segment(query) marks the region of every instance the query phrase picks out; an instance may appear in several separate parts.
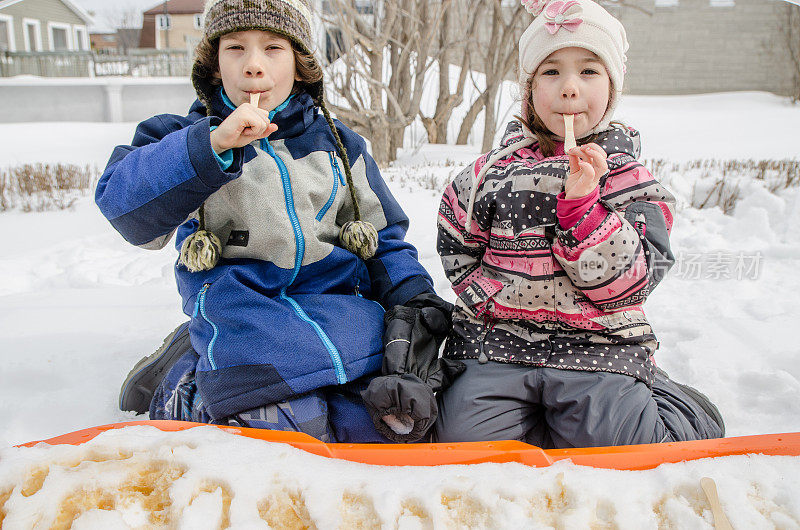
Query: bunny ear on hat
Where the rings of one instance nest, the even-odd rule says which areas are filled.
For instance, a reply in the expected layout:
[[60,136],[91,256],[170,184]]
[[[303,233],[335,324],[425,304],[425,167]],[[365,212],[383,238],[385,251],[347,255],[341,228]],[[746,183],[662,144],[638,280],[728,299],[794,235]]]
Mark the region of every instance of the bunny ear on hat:
[[550,0],[522,0],[521,2],[525,9],[535,17],[539,15],[544,9]]

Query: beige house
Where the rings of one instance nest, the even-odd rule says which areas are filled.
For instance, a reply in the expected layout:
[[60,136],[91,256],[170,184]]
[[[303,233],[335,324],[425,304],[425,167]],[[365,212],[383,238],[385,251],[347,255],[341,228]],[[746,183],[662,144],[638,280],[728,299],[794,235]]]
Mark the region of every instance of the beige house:
[[90,44],[87,26],[92,23],[91,17],[81,8],[69,0],[0,0],[0,51],[21,52],[62,51],[89,51]]
[[168,0],[157,5],[143,13],[143,19],[141,35],[139,43],[139,48],[153,48],[161,50],[170,49],[182,49],[193,50],[202,36],[203,28],[203,21],[202,16],[205,0]]

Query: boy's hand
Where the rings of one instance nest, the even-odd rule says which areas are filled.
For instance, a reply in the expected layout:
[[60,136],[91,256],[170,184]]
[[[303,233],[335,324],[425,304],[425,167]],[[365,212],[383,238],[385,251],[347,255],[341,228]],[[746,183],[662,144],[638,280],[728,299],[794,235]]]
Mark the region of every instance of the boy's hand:
[[598,185],[600,179],[608,170],[607,155],[601,147],[594,142],[571,149],[568,154],[569,158],[570,173],[565,181],[565,198],[572,199],[583,197],[593,192]]
[[218,154],[232,148],[242,147],[256,140],[265,138],[278,129],[277,125],[273,124],[269,121],[269,112],[259,108],[249,103],[243,103],[216,128],[211,133],[211,147]]

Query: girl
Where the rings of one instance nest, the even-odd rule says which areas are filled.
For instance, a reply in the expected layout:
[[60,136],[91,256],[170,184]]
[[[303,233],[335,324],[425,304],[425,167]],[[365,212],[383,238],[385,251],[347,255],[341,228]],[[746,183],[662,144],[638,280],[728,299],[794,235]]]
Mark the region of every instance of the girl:
[[[622,24],[592,0],[541,2],[525,0],[526,7],[536,16],[519,41],[520,83],[524,93],[521,117],[509,124],[500,146],[465,169],[446,190],[440,206],[438,248],[446,272],[458,297],[444,356],[465,361],[466,371],[440,398],[435,438],[439,441],[518,439],[543,447],[603,446],[723,437],[724,425],[716,408],[697,390],[671,382],[652,360],[658,344],[641,305],[674,262],[668,239],[674,212],[674,197],[636,160],[640,152],[638,132],[611,121],[622,91],[627,40]],[[563,152],[568,120],[572,122],[579,146]]]
[[[311,14],[305,0],[209,0],[206,5],[204,37],[198,48],[191,79],[199,97],[186,116],[159,115],[140,123],[131,146],[117,146],[97,187],[96,200],[103,213],[128,242],[147,248],[162,248],[176,232],[180,257],[175,273],[185,312],[192,319],[169,336],[160,350],[139,362],[123,385],[119,404],[124,410],[149,411],[151,419],[176,419],[306,432],[323,440],[357,442],[416,439],[424,435],[436,416],[433,392],[444,384],[439,362],[426,351],[439,345],[449,326],[450,306],[433,293],[431,279],[418,262],[416,250],[403,240],[409,221],[384,183],[363,139],[330,116],[324,104],[322,70],[311,52]],[[407,320],[425,316],[436,325],[408,327]],[[384,321],[387,335],[394,343],[382,364]],[[413,363],[419,375],[411,378],[403,367]],[[361,395],[370,382],[370,400],[366,407]],[[386,423],[399,426],[396,434]]]

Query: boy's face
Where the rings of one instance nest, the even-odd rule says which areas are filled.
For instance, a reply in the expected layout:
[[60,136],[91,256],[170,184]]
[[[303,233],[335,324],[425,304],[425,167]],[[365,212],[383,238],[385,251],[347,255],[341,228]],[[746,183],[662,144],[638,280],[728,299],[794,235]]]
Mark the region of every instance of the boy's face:
[[290,94],[297,77],[294,54],[289,40],[272,32],[257,30],[249,30],[226,34],[221,37],[219,43],[219,72],[225,92],[233,104],[237,106],[250,101],[250,94],[256,92],[260,93],[259,108],[266,110],[272,110],[282,103]]
[[574,114],[574,132],[577,139],[583,137],[600,122],[608,106],[610,95],[610,81],[607,71],[598,56],[583,48],[572,47],[561,49],[549,55],[539,66],[534,74],[533,87],[531,94],[533,108],[551,132],[561,137],[565,134],[564,114]]

